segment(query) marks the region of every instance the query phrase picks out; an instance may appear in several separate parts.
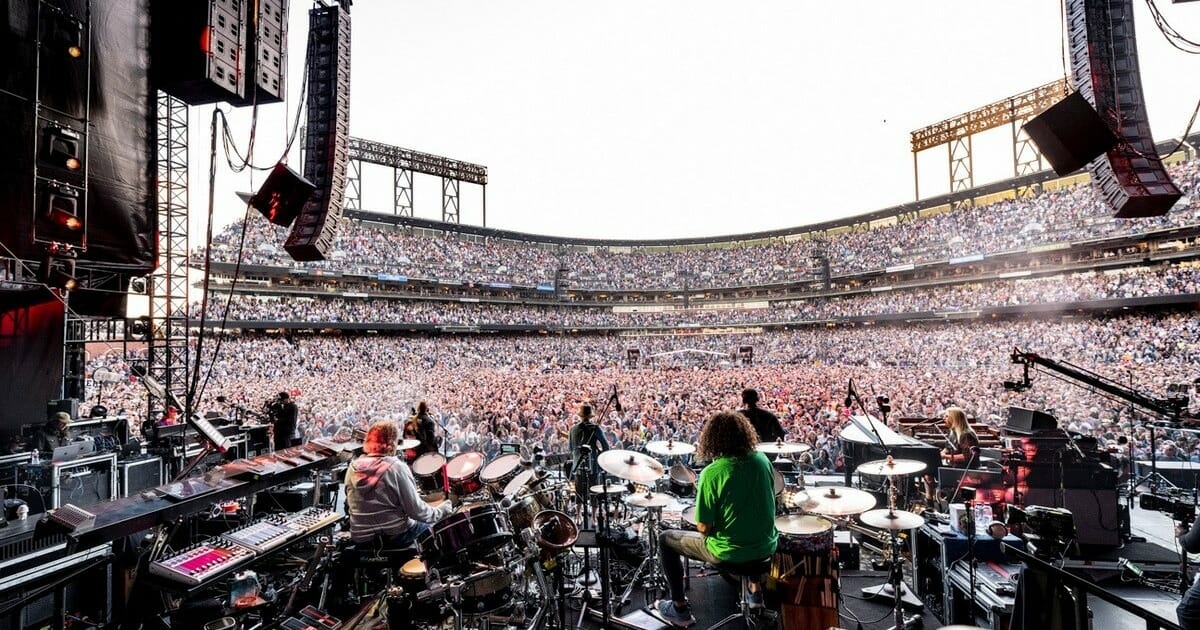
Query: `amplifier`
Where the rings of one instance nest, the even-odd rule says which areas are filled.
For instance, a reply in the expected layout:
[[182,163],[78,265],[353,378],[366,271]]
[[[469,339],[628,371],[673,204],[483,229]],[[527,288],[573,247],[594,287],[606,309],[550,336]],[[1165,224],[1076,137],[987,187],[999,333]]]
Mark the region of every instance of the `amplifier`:
[[1119,546],[1122,521],[1115,488],[1104,489],[1068,488],[1064,490],[1045,488],[1029,488],[1021,497],[1022,503],[1027,506],[1034,505],[1048,507],[1065,508],[1073,514],[1076,530],[1077,542],[1084,545]]
[[134,495],[146,489],[156,487],[163,484],[163,469],[161,457],[154,456],[118,462],[120,497],[127,497]]
[[233,543],[218,539],[211,539],[185,549],[178,553],[151,563],[150,568],[151,573],[170,580],[192,586],[197,586],[229,569],[250,561],[256,555],[252,550]]

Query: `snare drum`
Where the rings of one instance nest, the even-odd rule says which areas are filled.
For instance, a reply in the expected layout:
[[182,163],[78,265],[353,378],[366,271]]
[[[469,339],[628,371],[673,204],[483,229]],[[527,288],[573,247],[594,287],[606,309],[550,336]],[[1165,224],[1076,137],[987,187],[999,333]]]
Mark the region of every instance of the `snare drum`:
[[493,494],[497,497],[503,495],[508,483],[522,471],[520,454],[508,453],[497,457],[482,468],[479,477],[481,482],[492,490]]
[[440,569],[458,564],[460,554],[465,554],[463,559],[477,559],[494,551],[511,540],[513,533],[506,513],[497,505],[489,503],[474,503],[462,506],[448,517],[431,525],[429,529],[417,537],[417,546],[422,558],[428,566]]
[[439,453],[426,453],[417,458],[411,467],[419,493],[424,496],[446,492],[446,458]]
[[494,569],[494,570],[477,573],[465,578],[461,589],[462,611],[464,615],[476,615],[489,613],[510,604],[513,598],[512,575],[505,569]]
[[689,496],[694,496],[695,492],[695,486],[697,479],[697,475],[692,469],[685,465],[681,464],[676,464],[669,470],[669,491],[673,494],[680,497]]
[[773,481],[774,493],[778,504],[785,486],[785,481],[782,472],[773,467],[772,469],[773,475]]
[[698,531],[697,522],[695,515],[695,505],[691,505],[684,508],[681,512],[681,519],[680,521],[681,529],[688,531]]
[[480,472],[483,467],[484,456],[481,452],[469,451],[457,455],[446,464],[446,470],[449,492],[453,495],[461,497],[476,493],[484,487],[480,479]]

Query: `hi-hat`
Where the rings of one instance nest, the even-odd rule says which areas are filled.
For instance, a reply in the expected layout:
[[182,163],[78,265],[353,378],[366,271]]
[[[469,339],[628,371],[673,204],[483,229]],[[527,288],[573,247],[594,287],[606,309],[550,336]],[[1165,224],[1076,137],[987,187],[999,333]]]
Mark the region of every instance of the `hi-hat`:
[[675,497],[661,493],[658,494],[650,492],[643,494],[639,493],[627,496],[624,500],[627,505],[638,508],[663,507],[675,502]]
[[418,439],[402,439],[398,444],[399,450],[405,450],[414,449],[419,447],[421,443]]
[[757,450],[765,453],[776,454],[793,454],[802,453],[812,449],[808,444],[792,442],[774,441],[776,442],[761,442],[756,445]]
[[901,510],[878,509],[865,512],[860,515],[862,522],[869,526],[890,531],[908,530],[917,528],[925,523],[924,518],[917,514]]
[[926,469],[926,464],[920,461],[904,459],[889,459],[866,462],[860,465],[856,470],[859,474],[882,476],[899,476],[915,474]]
[[591,486],[589,489],[592,494],[620,494],[625,492],[627,488],[626,488],[625,484],[611,484],[599,484]]
[[673,456],[680,456],[690,454],[696,451],[696,446],[683,442],[670,440],[664,441],[655,441],[647,442],[645,446],[646,450],[654,454]]
[[800,536],[818,534],[832,529],[833,525],[829,520],[813,515],[803,515],[791,514],[776,517],[775,524],[777,530],[781,533]]
[[862,513],[874,507],[876,503],[875,497],[868,492],[846,487],[828,487],[809,494],[810,507],[806,510],[812,513],[830,516],[847,516]]
[[666,473],[663,465],[653,458],[633,451],[623,450],[610,450],[601,453],[598,457],[598,462],[601,468],[610,474],[620,478],[638,483],[648,483],[661,478]]

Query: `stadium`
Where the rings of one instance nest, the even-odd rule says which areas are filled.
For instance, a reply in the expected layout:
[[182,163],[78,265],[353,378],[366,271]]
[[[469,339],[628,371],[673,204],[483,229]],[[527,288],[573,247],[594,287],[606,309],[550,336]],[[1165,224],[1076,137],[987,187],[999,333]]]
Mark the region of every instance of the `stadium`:
[[[610,238],[515,231],[488,223],[487,188],[501,177],[486,166],[349,135],[349,1],[317,1],[309,16],[300,105],[286,125],[279,165],[253,165],[258,106],[285,102],[288,2],[198,2],[179,14],[142,0],[149,27],[124,10],[75,1],[26,0],[0,41],[32,60],[0,101],[21,122],[5,137],[29,150],[4,159],[4,199],[24,212],[2,229],[0,339],[6,349],[0,497],[0,627],[331,628],[661,628],[744,622],[749,628],[1070,627],[1198,627],[1189,567],[1200,451],[1200,151],[1200,132],[1155,141],[1146,122],[1129,2],[1065,2],[1063,78],[910,132],[916,200],[805,223],[792,213],[767,230],[693,237],[684,217],[677,237]],[[21,91],[62,69],[44,53],[62,37],[105,54],[76,82],[108,99]],[[977,184],[972,136],[1006,128],[1007,176]],[[950,193],[921,197],[920,154],[934,148],[948,153]],[[213,108],[211,130],[196,134],[196,113],[213,102],[253,111],[246,153],[230,127],[236,109]],[[260,171],[236,208],[216,182],[220,155],[231,172]],[[440,178],[441,217],[418,216],[415,180]],[[191,171],[205,150],[189,135],[213,134],[206,194]],[[365,194],[364,172],[390,168],[387,202]],[[1155,26],[1177,45],[1194,48],[1150,2]],[[463,183],[481,190],[482,221],[468,221]],[[153,43],[118,54],[116,42],[141,28]],[[104,76],[140,68],[123,94]],[[179,45],[203,25],[203,56]],[[865,170],[857,182],[865,188],[887,177]],[[242,34],[218,32],[234,15]],[[218,41],[238,44],[225,61]],[[189,224],[206,213],[205,235]]]

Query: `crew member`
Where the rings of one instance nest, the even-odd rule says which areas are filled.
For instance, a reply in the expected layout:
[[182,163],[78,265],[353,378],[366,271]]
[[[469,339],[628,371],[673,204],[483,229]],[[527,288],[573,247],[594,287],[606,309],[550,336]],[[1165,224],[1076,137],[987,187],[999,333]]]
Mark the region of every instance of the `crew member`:
[[351,538],[356,543],[377,541],[384,546],[397,548],[412,545],[421,533],[428,529],[428,525],[448,515],[454,509],[449,500],[434,508],[422,500],[418,494],[412,473],[407,464],[396,457],[399,429],[394,421],[378,421],[369,428],[363,446],[363,454],[354,460],[346,472],[345,483]]
[[[1193,582],[1189,589],[1184,593],[1176,609],[1178,621],[1182,630],[1200,630],[1200,579]],[[1176,534],[1182,549],[1188,553],[1200,553],[1200,521],[1195,521],[1187,531],[1180,525],[1176,525]]]
[[271,407],[274,438],[274,449],[280,450],[300,443],[298,428],[298,408],[288,392],[280,392]]
[[[778,535],[774,524],[775,506],[773,468],[765,456],[755,448],[757,440],[753,426],[742,414],[726,411],[714,415],[706,422],[699,439],[698,454],[712,462],[701,471],[697,485],[695,509],[696,531],[668,530],[659,535],[662,568],[670,590],[670,599],[657,601],[656,608],[663,619],[676,626],[687,627],[695,622],[684,593],[682,556],[713,564],[749,562],[766,558],[774,554]],[[756,584],[751,587],[751,603],[762,604],[761,586]]]
[[944,417],[945,425],[949,432],[947,436],[947,446],[941,452],[941,456],[948,466],[960,468],[978,468],[980,464],[978,452],[979,446],[979,439],[975,431],[968,425],[965,412],[960,407],[950,407],[946,409]]
[[739,412],[748,419],[755,431],[759,442],[773,442],[785,439],[785,432],[778,419],[772,412],[758,408],[759,395],[755,389],[747,388],[742,391],[742,401],[745,407]]
[[[573,472],[582,487],[577,487],[578,496],[588,496],[588,486],[596,482],[600,473],[598,458],[600,452],[609,448],[607,441],[600,427],[591,421],[593,416],[593,407],[589,404],[585,403],[580,406],[578,414],[579,422],[572,427],[569,434],[569,449],[572,455],[573,465]],[[578,475],[584,466],[590,466],[589,473],[585,476]],[[584,459],[584,446],[589,447],[590,459]]]
[[70,415],[66,412],[57,412],[50,420],[45,423],[34,437],[34,449],[41,452],[52,452],[55,448],[67,445],[71,441],[68,433],[68,429],[72,422]]

